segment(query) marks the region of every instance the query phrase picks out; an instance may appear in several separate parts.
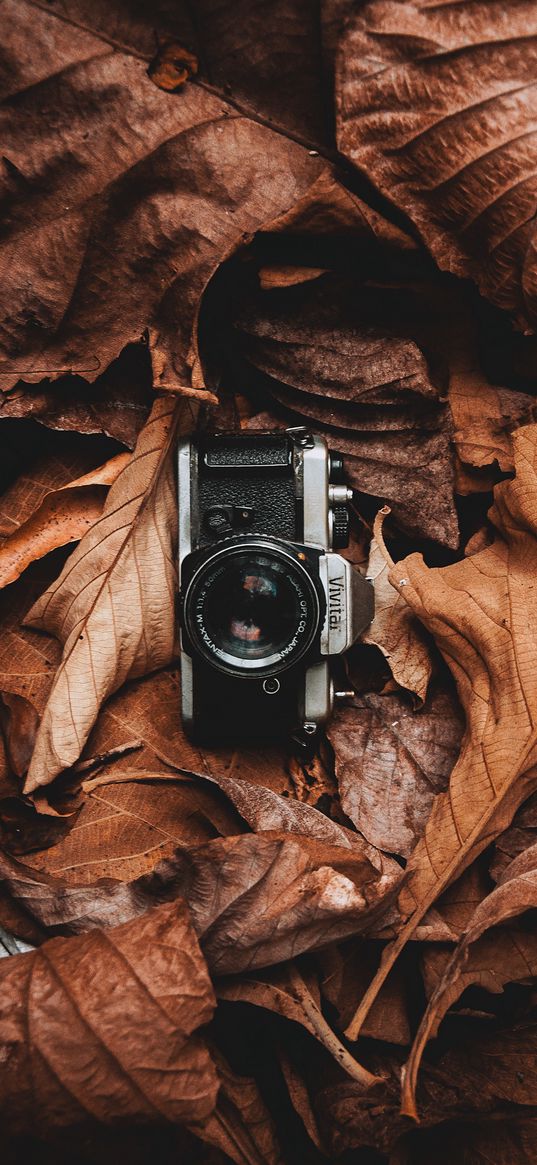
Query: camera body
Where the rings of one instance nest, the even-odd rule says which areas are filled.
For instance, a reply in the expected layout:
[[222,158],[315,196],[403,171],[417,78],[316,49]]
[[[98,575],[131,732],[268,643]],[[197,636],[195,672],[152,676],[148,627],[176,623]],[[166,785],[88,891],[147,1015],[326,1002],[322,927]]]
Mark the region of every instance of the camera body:
[[348,649],[373,617],[373,588],[337,551],[348,545],[350,491],[345,484],[342,457],[329,451],[326,442],[303,427],[272,432],[219,433],[181,441],[178,447],[180,618],[183,723],[190,736],[202,740],[258,739],[293,734],[302,740],[313,735],[329,716],[334,702],[333,660]]

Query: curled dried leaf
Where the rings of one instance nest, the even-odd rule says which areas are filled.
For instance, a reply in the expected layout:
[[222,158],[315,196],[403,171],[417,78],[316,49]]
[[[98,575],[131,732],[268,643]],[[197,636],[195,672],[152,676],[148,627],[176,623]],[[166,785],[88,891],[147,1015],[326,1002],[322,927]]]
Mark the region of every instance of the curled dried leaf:
[[367,577],[373,584],[375,595],[375,611],[373,621],[362,637],[363,641],[378,647],[386,657],[393,677],[397,684],[414,693],[420,702],[424,702],[432,672],[431,650],[419,623],[403,599],[390,582],[388,576],[393,563],[385,546],[382,533],[382,520],[391,511],[385,506],[376,517],[367,570]]
[[537,706],[537,624],[533,596],[537,567],[537,426],[527,426],[514,433],[516,477],[495,487],[495,504],[489,515],[497,531],[493,544],[468,558],[447,567],[428,569],[418,553],[394,567],[391,578],[415,613],[430,630],[455,677],[467,724],[461,752],[446,791],[435,798],[424,836],[410,858],[398,905],[406,921],[396,941],[386,949],[381,967],[347,1030],[356,1039],[361,1022],[395,959],[434,900],[510,822],[518,806],[537,786],[537,728],[534,711]]
[[37,950],[0,961],[0,1045],[6,1065],[0,1088],[0,1102],[4,1131],[41,1133],[91,1120],[103,1123],[132,1120],[188,1122],[207,1118],[215,1106],[218,1082],[208,1051],[196,1031],[211,1018],[214,1002],[210,981],[184,902],[161,907],[119,927],[74,938],[54,938]]
[[182,847],[147,874],[127,883],[105,879],[89,884],[76,885],[27,867],[0,853],[0,874],[15,904],[50,933],[80,933],[97,926],[111,926],[132,918],[156,904],[182,895],[188,902],[195,928],[213,974],[230,974],[276,963],[336,939],[364,930],[380,915],[394,895],[399,879],[391,863],[379,871],[362,851],[302,836],[269,831],[219,838],[187,849]]
[[178,406],[166,399],[157,401],[137,443],[136,450],[111,489],[101,518],[92,526],[66,564],[59,578],[34,606],[26,620],[55,634],[65,646],[41,724],[24,791],[33,791],[76,763],[104,700],[126,680],[169,663],[173,655],[176,576],[174,541],[176,526],[176,504],[171,449],[182,411],[185,419],[190,416],[188,405]]
[[[192,335],[203,290],[220,263],[248,235],[289,208],[317,177],[321,163],[303,147],[234,109],[205,88],[190,84],[178,96],[152,84],[143,60],[117,48],[111,52],[106,29],[111,13],[106,5],[102,42],[77,27],[93,21],[87,10],[75,14],[70,59],[50,53],[40,78],[33,66],[21,70],[17,103],[1,107],[3,153],[7,161],[3,177],[5,227],[0,312],[2,335],[0,374],[5,391],[23,377],[28,381],[74,372],[93,382],[126,347],[148,331],[155,384],[170,388],[190,388]],[[35,6],[22,0],[15,18],[17,45],[28,52],[27,33],[37,19],[48,44],[61,21],[36,15]],[[117,18],[112,17],[111,40],[117,45]],[[118,24],[126,26],[124,11]]]
[[445,789],[459,750],[462,733],[461,714],[452,692],[434,686],[423,709],[415,710],[408,696],[366,694],[337,709],[328,727],[328,736],[334,751],[335,767],[343,809],[355,826],[371,844],[386,852],[408,857],[423,834],[435,795]]
[[403,1111],[417,1119],[415,1092],[420,1062],[427,1040],[435,1035],[442,1020],[448,1010],[468,986],[477,984],[492,991],[500,991],[506,982],[532,980],[537,973],[537,935],[531,931],[503,929],[490,936],[487,931],[511,920],[537,906],[537,846],[533,845],[512,862],[503,873],[496,888],[479,903],[430,1000],[414,1041],[403,1079]]
[[130,454],[124,453],[114,457],[104,465],[58,489],[47,493],[34,513],[6,538],[0,547],[0,588],[14,582],[31,563],[58,548],[81,539],[101,515],[107,490],[130,460]]
[[358,10],[348,24],[340,48],[337,90],[339,146],[382,192],[410,216],[441,268],[476,280],[482,292],[500,306],[513,311],[524,326],[535,326],[537,299],[535,279],[535,132],[532,93],[535,83],[536,12],[531,0],[519,0],[510,6],[464,1],[455,5],[374,0]]

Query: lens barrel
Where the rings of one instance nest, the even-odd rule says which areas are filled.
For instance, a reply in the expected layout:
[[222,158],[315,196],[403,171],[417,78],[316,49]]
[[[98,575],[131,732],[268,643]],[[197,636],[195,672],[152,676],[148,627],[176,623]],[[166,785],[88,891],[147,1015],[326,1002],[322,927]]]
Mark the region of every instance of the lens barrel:
[[224,672],[243,677],[267,676],[290,668],[304,656],[320,628],[322,600],[318,582],[293,547],[266,540],[241,540],[205,553],[186,589],[183,608],[183,625],[194,647],[214,666]]

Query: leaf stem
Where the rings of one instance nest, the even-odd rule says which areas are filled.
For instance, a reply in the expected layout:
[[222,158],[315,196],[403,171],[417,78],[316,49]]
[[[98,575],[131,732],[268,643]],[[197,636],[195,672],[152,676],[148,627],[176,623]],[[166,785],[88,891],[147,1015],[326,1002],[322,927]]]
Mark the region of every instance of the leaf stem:
[[319,1040],[350,1077],[368,1089],[375,1084],[382,1082],[383,1078],[371,1073],[355,1059],[339,1039],[325,1019],[322,1013],[302,976],[295,965],[289,964],[289,971],[290,982],[296,997],[315,1032]]

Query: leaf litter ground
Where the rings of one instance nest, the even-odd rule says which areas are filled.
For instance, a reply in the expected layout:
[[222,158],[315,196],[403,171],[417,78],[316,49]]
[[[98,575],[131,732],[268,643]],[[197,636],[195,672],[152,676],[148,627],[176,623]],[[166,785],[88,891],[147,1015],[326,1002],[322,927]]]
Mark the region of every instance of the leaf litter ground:
[[[233,19],[216,3],[157,5],[149,19],[133,4],[6,2],[8,33],[2,73],[4,270],[1,316],[3,489],[0,519],[1,924],[5,935],[0,1045],[7,1062],[0,1103],[11,1159],[93,1162],[118,1159],[248,1164],[336,1160],[517,1164],[535,1158],[535,666],[537,465],[535,309],[535,129],[531,114],[533,12],[523,0],[500,12],[497,5],[323,4],[315,13],[305,0],[242,1]],[[297,758],[287,745],[202,749],[189,743],[179,723],[173,453],[176,436],[199,425],[264,428],[306,422],[344,452],[355,501],[350,560],[374,582],[377,618],[347,662],[355,697],[336,714],[312,759]]]

